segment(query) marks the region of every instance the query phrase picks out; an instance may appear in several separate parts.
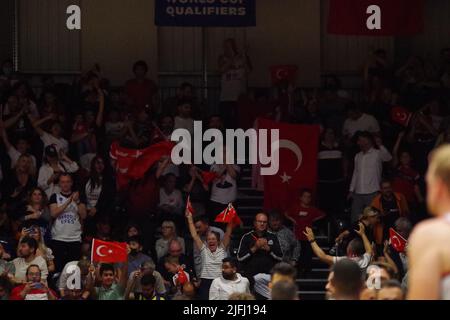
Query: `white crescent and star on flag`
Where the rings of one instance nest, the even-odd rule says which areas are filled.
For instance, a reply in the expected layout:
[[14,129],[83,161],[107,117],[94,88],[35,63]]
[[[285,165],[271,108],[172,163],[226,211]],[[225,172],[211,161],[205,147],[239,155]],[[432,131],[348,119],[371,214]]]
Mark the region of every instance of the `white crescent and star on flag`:
[[[290,140],[286,139],[281,139],[283,140],[279,140],[279,145],[278,149],[284,149],[282,148],[287,149],[291,151],[295,154],[297,161],[297,165],[295,169],[294,168],[294,172],[298,171],[301,166],[303,160],[303,156],[302,152],[300,148],[297,144]],[[288,183],[289,185],[291,178],[292,180],[292,176],[289,176],[287,172],[285,170],[282,176],[281,174],[280,177],[282,179],[282,183]],[[272,152],[277,149],[274,145],[273,143],[272,146]]]
[[106,248],[108,247],[104,245],[100,245],[96,250],[96,254],[101,257],[104,257],[108,255],[108,254],[112,254],[113,252],[110,248],[107,252],[107,254],[104,254],[100,251],[104,248]]

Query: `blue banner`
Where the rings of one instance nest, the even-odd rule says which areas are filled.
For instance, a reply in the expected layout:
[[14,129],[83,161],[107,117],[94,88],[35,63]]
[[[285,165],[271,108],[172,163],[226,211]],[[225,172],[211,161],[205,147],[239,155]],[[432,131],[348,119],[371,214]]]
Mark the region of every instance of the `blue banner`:
[[223,27],[256,26],[256,0],[155,0],[155,24],[158,26],[186,26]]

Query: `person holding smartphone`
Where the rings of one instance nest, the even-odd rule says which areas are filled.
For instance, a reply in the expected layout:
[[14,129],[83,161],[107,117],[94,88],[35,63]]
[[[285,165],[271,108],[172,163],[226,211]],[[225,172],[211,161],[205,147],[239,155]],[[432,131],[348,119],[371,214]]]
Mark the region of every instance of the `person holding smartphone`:
[[18,286],[13,289],[10,296],[10,300],[57,300],[57,296],[55,292],[51,289],[42,281],[41,276],[41,270],[38,265],[30,265],[26,271],[26,282]]

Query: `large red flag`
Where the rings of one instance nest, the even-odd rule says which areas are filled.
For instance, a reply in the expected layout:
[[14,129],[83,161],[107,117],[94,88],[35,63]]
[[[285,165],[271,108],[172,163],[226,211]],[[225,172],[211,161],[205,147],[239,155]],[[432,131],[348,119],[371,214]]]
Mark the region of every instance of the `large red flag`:
[[279,171],[274,175],[268,176],[264,176],[264,207],[266,210],[275,209],[285,211],[298,197],[300,189],[307,188],[315,190],[317,181],[317,158],[320,130],[320,126],[301,125],[297,125],[282,123],[260,118],[258,124],[258,129],[279,129],[280,148],[279,153]]
[[93,239],[92,243],[91,256],[91,261],[93,262],[106,263],[127,262],[128,258],[127,249],[127,244],[118,242],[110,242],[104,241],[97,239]]
[[[424,24],[423,20],[424,12],[424,0],[330,0],[328,24],[328,32],[332,34],[345,35],[391,36],[396,36],[413,35],[422,32]],[[380,7],[381,24],[381,28],[372,30],[367,27],[367,21],[371,16],[373,12],[367,13],[368,8],[373,5]]]
[[390,239],[390,243],[395,250],[400,253],[405,251],[407,243],[407,240],[405,239],[397,232],[392,228],[389,229]]
[[110,151],[110,157],[116,161],[116,177],[118,189],[120,190],[124,188],[128,185],[129,180],[137,180],[142,178],[145,174],[156,162],[160,160],[162,156],[170,156],[174,143],[170,141],[163,141],[142,149],[129,149],[120,146],[118,142],[114,142],[111,146]]

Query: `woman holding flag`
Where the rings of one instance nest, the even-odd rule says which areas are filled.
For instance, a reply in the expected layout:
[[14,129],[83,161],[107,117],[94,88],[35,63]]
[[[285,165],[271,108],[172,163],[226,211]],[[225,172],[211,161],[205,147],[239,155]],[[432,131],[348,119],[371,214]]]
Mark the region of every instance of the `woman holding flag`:
[[209,300],[209,291],[212,281],[222,275],[222,260],[227,257],[227,249],[230,243],[233,226],[232,221],[228,223],[225,234],[222,241],[220,241],[220,235],[217,233],[212,231],[207,233],[206,244],[202,241],[197,232],[194,224],[192,212],[189,205],[189,199],[188,201],[188,205],[185,212],[190,233],[194,241],[194,245],[199,249],[202,261],[202,265],[200,277],[201,281],[199,289],[199,296],[201,300]]

